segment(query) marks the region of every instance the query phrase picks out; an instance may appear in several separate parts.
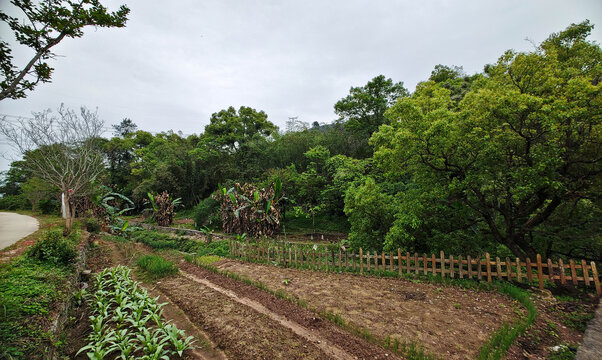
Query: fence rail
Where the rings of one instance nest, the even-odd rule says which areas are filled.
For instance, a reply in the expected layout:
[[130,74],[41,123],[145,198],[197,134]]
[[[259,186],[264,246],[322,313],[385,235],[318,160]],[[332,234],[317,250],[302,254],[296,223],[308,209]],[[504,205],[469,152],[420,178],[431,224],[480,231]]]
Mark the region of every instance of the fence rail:
[[409,273],[426,275],[430,274],[453,278],[486,280],[490,282],[494,279],[520,282],[537,283],[539,288],[543,290],[545,281],[576,286],[594,287],[598,296],[602,296],[600,279],[595,262],[569,260],[567,264],[561,259],[554,263],[550,258],[544,261],[539,253],[534,261],[527,257],[524,261],[518,258],[492,259],[487,252],[484,259],[480,258],[474,259],[469,256],[446,256],[443,251],[436,255],[402,253],[400,249],[395,252],[365,252],[360,248],[358,252],[326,249],[309,249],[292,244],[281,246],[276,246],[260,243],[249,243],[230,240],[230,252],[233,257],[242,258],[247,260],[268,263],[274,261],[285,266],[300,267],[330,271],[340,270],[360,272],[396,272],[400,275]]

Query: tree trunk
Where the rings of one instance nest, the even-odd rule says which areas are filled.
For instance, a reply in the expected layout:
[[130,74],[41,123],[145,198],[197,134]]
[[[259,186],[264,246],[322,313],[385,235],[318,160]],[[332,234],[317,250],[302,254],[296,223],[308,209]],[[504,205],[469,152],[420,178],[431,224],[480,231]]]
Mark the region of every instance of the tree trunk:
[[528,257],[531,259],[535,259],[537,255],[537,251],[524,239],[525,234],[519,233],[512,233],[514,234],[507,235],[505,241],[502,243],[507,246],[514,255],[519,258],[524,259]]
[[72,218],[70,202],[70,197],[67,192],[64,199],[65,213],[65,235],[69,234],[71,230],[72,222]]

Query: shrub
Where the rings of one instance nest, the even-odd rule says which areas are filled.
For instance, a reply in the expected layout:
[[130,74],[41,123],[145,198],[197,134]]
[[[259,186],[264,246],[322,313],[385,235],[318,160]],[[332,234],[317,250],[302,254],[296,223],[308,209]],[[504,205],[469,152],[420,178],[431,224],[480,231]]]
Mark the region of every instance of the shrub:
[[163,233],[143,230],[140,230],[133,232],[132,240],[145,244],[157,250],[164,249],[175,249],[184,252],[197,254],[198,256],[213,255],[225,257],[229,255],[229,244],[227,240],[221,240],[212,242],[209,244],[185,238],[175,238]]
[[99,233],[101,229],[101,224],[96,219],[92,218],[88,218],[85,223],[86,231],[87,231],[91,233]]
[[213,228],[221,228],[222,224],[221,216],[220,211],[220,205],[218,201],[212,197],[208,197],[200,202],[194,209],[193,217],[195,222],[195,227],[199,229],[204,226],[207,226]]
[[57,199],[51,198],[50,199],[46,199],[40,200],[40,201],[37,206],[38,210],[42,212],[42,214],[58,214],[60,211],[60,203]]
[[60,265],[68,265],[72,263],[77,256],[77,253],[75,245],[75,239],[78,239],[80,235],[78,231],[74,231],[67,237],[63,237],[63,231],[60,229],[54,229],[44,233],[42,240],[35,243],[32,247],[28,249],[27,254],[29,258],[44,262],[48,262]]
[[154,278],[159,278],[178,273],[178,267],[172,262],[167,260],[160,256],[154,255],[144,255],[138,259],[137,263],[138,267],[145,271]]
[[32,209],[27,199],[22,195],[7,195],[0,198],[0,209],[9,210],[27,210]]

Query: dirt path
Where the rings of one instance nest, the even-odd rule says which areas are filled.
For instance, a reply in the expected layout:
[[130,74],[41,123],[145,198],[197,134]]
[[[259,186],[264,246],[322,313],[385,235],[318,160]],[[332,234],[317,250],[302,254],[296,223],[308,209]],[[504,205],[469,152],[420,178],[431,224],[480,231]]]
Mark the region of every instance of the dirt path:
[[227,296],[233,300],[243,305],[247,306],[260,313],[277,322],[281,325],[291,330],[296,334],[304,338],[318,347],[327,355],[333,359],[341,360],[354,358],[355,357],[342,349],[328,342],[317,334],[295,322],[289,320],[271,311],[259,303],[248,298],[237,296],[234,292],[218,286],[206,279],[202,279],[190,273],[184,273],[183,276]]
[[0,250],[1,250],[13,244],[24,237],[38,230],[39,226],[38,220],[30,216],[22,215],[14,213],[0,212]]

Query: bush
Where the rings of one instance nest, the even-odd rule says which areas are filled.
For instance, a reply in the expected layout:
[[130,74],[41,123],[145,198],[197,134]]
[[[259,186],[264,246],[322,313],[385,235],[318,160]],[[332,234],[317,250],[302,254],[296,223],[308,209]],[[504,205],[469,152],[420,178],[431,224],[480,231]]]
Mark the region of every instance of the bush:
[[7,195],[0,198],[0,209],[7,210],[30,210],[31,206],[28,200],[22,195]]
[[138,259],[137,263],[138,267],[145,271],[154,278],[159,278],[178,273],[178,267],[172,262],[165,259],[160,256],[154,255],[145,255]]
[[357,187],[351,186],[346,194],[344,211],[348,218],[351,228],[349,238],[352,248],[357,249],[361,247],[365,250],[371,250],[382,251],[384,247],[385,238],[394,220],[394,211],[393,204],[395,199],[381,190],[372,178],[367,178],[363,185]]
[[101,229],[101,225],[97,219],[91,218],[87,218],[85,222],[86,231],[87,231],[91,233],[99,233]]
[[58,214],[60,211],[61,206],[59,201],[56,199],[53,198],[49,199],[44,199],[39,201],[37,205],[38,210],[42,212],[42,214]]
[[34,244],[27,252],[27,256],[32,259],[44,262],[48,262],[59,265],[68,265],[74,262],[77,255],[75,244],[75,240],[79,238],[80,234],[76,231],[72,231],[68,237],[63,237],[63,233],[62,229],[54,229],[44,233],[43,238]]
[[221,228],[222,224],[219,202],[215,198],[209,197],[199,202],[199,203],[194,209],[193,216],[195,223],[196,230],[204,226],[207,226],[211,228]]

